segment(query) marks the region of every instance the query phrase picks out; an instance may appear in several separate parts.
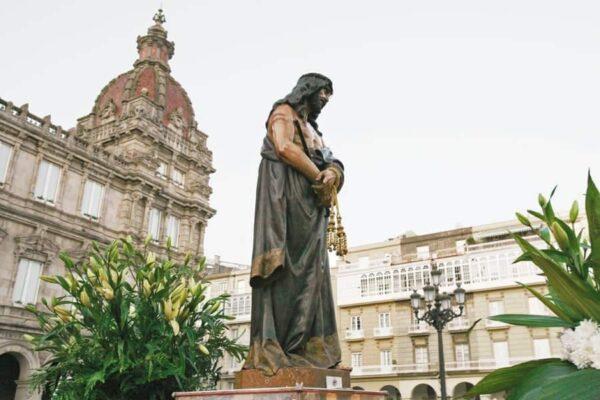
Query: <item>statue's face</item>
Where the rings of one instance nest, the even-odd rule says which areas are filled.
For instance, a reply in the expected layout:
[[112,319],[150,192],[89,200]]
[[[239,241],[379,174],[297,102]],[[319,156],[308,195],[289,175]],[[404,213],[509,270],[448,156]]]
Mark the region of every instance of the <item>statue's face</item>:
[[316,120],[321,111],[328,101],[332,94],[325,88],[323,88],[318,91],[314,93],[308,98],[309,116],[311,119]]

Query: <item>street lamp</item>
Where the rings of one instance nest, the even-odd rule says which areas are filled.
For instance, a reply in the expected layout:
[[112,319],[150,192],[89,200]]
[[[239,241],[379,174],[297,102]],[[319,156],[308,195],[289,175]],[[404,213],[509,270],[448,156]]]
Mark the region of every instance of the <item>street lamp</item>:
[[[423,296],[414,290],[410,297],[411,306],[417,322],[423,321],[437,330],[438,343],[439,375],[440,376],[441,396],[441,400],[447,400],[445,376],[445,367],[442,334],[442,330],[450,321],[463,315],[466,291],[457,284],[457,288],[453,291],[454,299],[459,308],[458,314],[452,310],[452,296],[446,292],[440,293],[439,289],[441,281],[442,271],[438,269],[432,259],[431,283],[423,287]],[[424,313],[420,316],[420,311]]]

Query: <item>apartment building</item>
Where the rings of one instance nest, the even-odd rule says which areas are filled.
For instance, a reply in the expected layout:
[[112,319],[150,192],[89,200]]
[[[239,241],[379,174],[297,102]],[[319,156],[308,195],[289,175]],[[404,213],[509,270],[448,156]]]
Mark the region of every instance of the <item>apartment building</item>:
[[[536,266],[529,262],[513,264],[520,251],[509,233],[516,233],[541,246],[532,230],[512,222],[507,222],[452,230],[423,235],[407,234],[381,242],[352,248],[346,258],[337,264],[335,275],[338,287],[346,288],[337,294],[338,326],[342,342],[343,362],[353,368],[351,376],[355,389],[386,390],[393,399],[433,400],[440,397],[437,333],[425,323],[416,321],[409,298],[413,290],[430,283],[430,272],[434,262],[442,272],[441,290],[451,294],[459,283],[467,292],[463,315],[450,322],[443,333],[443,345],[447,375],[447,393],[457,399],[491,370],[533,359],[559,355],[558,329],[518,327],[487,320],[488,316],[505,313],[544,314],[550,313],[542,303],[515,282],[531,285],[541,292],[546,292],[544,280]],[[505,398],[501,392],[484,398],[499,400]]]
[[[484,376],[495,369],[533,359],[557,356],[559,351],[558,329],[517,327],[487,320],[489,316],[505,313],[549,314],[544,305],[516,282],[531,285],[543,293],[547,291],[543,277],[532,263],[511,263],[521,252],[509,234],[515,233],[540,246],[533,231],[513,221],[457,229],[421,235],[409,233],[384,241],[351,248],[348,255],[331,266],[333,288],[345,288],[334,292],[343,365],[352,366],[351,381],[355,389],[387,391],[392,399],[432,400],[440,397],[437,333],[424,322],[416,322],[410,304],[411,292],[429,283],[432,262],[442,271],[441,290],[450,293],[460,284],[467,292],[463,315],[449,323],[443,334],[448,396],[457,399]],[[249,266],[234,265],[229,267],[215,267],[209,274],[214,294],[229,292],[232,296],[226,312],[236,318],[230,322],[231,334],[248,345],[251,291],[248,285]],[[241,367],[238,363],[224,359],[220,388],[233,388],[233,373]],[[505,395],[498,393],[481,399],[503,400]]]
[[76,128],[65,130],[53,123],[50,116],[40,117],[30,112],[28,105],[17,106],[0,98],[0,260],[0,397],[11,399],[38,399],[40,394],[29,394],[25,382],[31,370],[40,366],[43,361],[23,339],[23,334],[36,332],[36,323],[24,309],[27,303],[38,304],[42,298],[61,294],[39,279],[40,275],[63,274],[63,269],[57,253],[63,249],[77,260],[89,250],[92,240],[104,243],[130,234],[138,242],[151,235],[153,251],[164,252],[167,238],[171,238],[176,259],[190,253],[198,257],[203,255],[204,232],[208,219],[216,213],[209,205],[209,175],[213,172],[211,152],[206,147],[207,135],[198,129],[191,103],[184,90],[171,75],[168,61],[173,55],[173,43],[168,41],[161,14],[157,14],[154,24],[137,41],[139,55],[133,69],[120,75],[106,85],[96,99],[91,113],[78,120]]

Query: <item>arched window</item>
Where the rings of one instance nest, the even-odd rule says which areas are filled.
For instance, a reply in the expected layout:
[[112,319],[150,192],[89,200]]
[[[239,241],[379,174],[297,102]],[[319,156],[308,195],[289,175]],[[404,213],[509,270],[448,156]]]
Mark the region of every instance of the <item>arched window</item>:
[[361,296],[365,297],[368,293],[368,284],[367,277],[366,275],[362,275],[361,278]]
[[396,293],[400,291],[400,279],[399,272],[398,270],[394,270],[393,273],[393,292],[395,292]]
[[405,292],[409,290],[410,289],[408,281],[407,271],[406,268],[402,268],[400,271],[400,283],[401,291]]
[[368,279],[368,291],[369,295],[374,295],[376,292],[376,288],[375,275],[372,273],[370,273]]
[[423,268],[422,266],[418,266],[416,267],[415,268],[415,288],[421,288],[423,285]]
[[418,289],[418,288],[415,284],[415,276],[414,267],[409,267],[407,270],[407,285],[408,289]]
[[387,270],[384,274],[383,280],[384,288],[384,293],[387,294],[391,293],[391,273],[388,271]]
[[377,288],[377,294],[380,295],[384,294],[384,287],[383,274],[380,272],[378,272],[376,276]]

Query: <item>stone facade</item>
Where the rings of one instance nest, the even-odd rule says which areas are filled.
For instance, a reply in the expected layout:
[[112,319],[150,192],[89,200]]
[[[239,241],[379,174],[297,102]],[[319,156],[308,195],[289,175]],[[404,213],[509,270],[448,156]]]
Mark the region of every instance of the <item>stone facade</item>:
[[30,370],[39,366],[42,361],[22,339],[23,334],[35,331],[35,323],[23,309],[25,302],[39,303],[41,298],[61,294],[38,279],[40,274],[49,275],[64,272],[57,253],[62,249],[76,259],[85,254],[93,240],[104,243],[130,234],[138,243],[152,233],[154,252],[164,252],[168,235],[176,246],[175,257],[180,259],[187,253],[202,257],[205,226],[215,212],[209,205],[209,175],[214,172],[211,153],[206,146],[207,135],[198,129],[191,103],[184,90],[171,76],[168,61],[172,56],[174,47],[162,25],[163,20],[158,18],[147,34],[138,38],[139,57],[132,70],[114,79],[101,91],[90,114],[78,120],[76,128],[65,130],[53,124],[49,116],[42,118],[30,113],[27,105],[18,107],[0,98],[0,260],[0,366],[18,364],[18,375],[16,399],[40,398],[38,394],[28,394],[23,382]]
[[[531,285],[543,293],[547,291],[539,270],[531,263],[511,263],[521,253],[508,232],[516,232],[539,246],[533,231],[526,229],[515,221],[500,223],[451,230],[422,235],[406,234],[389,240],[351,248],[348,255],[331,268],[337,314],[338,329],[342,350],[342,365],[352,367],[351,382],[354,389],[388,391],[393,399],[429,400],[439,398],[437,333],[426,325],[415,323],[409,297],[413,288],[421,289],[428,281],[432,257],[443,272],[442,290],[451,293],[459,282],[467,292],[465,312],[463,316],[451,322],[442,335],[447,373],[447,395],[457,398],[489,372],[499,367],[532,359],[559,355],[558,329],[518,327],[488,321],[486,317],[498,313],[544,314],[549,311],[526,290],[517,285],[516,281]],[[235,268],[222,268],[209,275],[213,291],[233,293],[227,311],[235,317],[230,326],[238,332],[249,332],[250,308],[243,299],[250,299],[249,267],[239,266]],[[233,373],[241,366],[225,358],[223,362],[223,378],[219,389],[232,389]],[[503,393],[481,398],[504,400]],[[240,339],[247,344],[249,337],[247,333]]]

